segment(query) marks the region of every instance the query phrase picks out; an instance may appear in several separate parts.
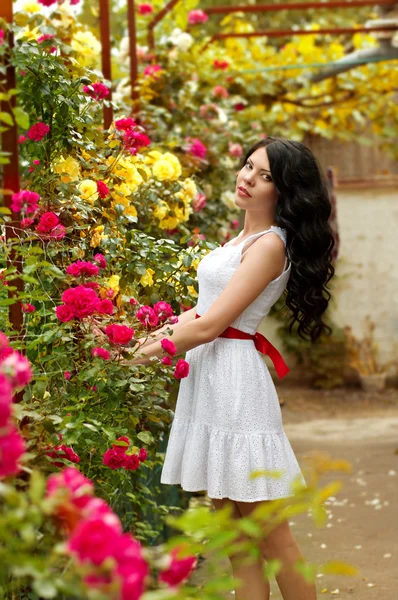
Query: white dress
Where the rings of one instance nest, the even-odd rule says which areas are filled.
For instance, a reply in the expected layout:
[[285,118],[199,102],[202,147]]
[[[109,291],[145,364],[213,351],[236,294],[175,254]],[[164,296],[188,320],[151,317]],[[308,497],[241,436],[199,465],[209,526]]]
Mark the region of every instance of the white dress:
[[[294,453],[283,429],[280,405],[273,381],[261,354],[257,351],[252,340],[217,338],[187,352],[186,359],[190,365],[189,376],[181,381],[161,477],[162,484],[180,484],[185,491],[206,491],[210,498],[227,498],[238,501],[250,502],[282,498],[292,496],[291,481],[297,477],[306,485]],[[275,233],[286,243],[286,231],[273,226],[267,230],[254,235],[237,245],[227,244],[214,250],[204,257],[198,267],[199,295],[196,314],[203,316],[227,285],[238,267],[242,256],[260,235]],[[251,334],[255,333],[262,320],[284,291],[290,275],[291,265],[286,268],[286,258],[283,273],[268,284],[262,292],[240,315],[230,326]],[[283,471],[283,476],[277,479],[263,476],[249,480],[249,473],[259,470],[272,470]]]

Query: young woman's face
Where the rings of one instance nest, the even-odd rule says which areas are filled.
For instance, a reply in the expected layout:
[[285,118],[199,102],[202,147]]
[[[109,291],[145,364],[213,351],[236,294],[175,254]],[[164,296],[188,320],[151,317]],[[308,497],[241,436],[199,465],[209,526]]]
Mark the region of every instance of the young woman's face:
[[256,150],[248,159],[246,163],[238,173],[236,185],[236,196],[235,201],[236,205],[245,210],[258,211],[268,210],[276,205],[278,194],[273,182],[267,154],[265,146]]

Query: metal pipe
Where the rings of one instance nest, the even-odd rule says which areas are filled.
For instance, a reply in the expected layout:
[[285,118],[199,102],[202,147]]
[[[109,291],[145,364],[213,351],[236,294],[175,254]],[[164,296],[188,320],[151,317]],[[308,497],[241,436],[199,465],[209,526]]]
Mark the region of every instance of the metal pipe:
[[[112,81],[111,62],[110,26],[109,13],[109,0],[100,0],[99,10],[100,20],[100,33],[102,49],[101,53],[102,71],[105,79]],[[109,129],[113,119],[113,110],[112,106],[104,106],[103,110],[104,118],[104,128],[105,130]],[[110,102],[112,99],[112,90],[110,90],[110,94],[107,98]]]
[[[5,206],[10,209],[11,203],[11,196],[10,192],[17,193],[20,189],[17,126],[14,120],[14,124],[1,134],[3,151],[8,153],[9,162],[3,166],[3,189],[7,191],[5,195]],[[22,336],[23,322],[21,306],[21,302],[16,302],[9,307],[9,319],[12,325],[14,331],[18,332],[17,338]],[[19,213],[12,213],[11,222],[6,223],[5,231],[6,235],[6,241],[17,238],[20,227],[20,218]],[[0,7],[0,16],[8,23],[12,24],[13,20],[13,11],[12,0],[3,0]],[[6,90],[9,91],[16,88],[15,67],[8,62],[6,70]],[[17,273],[22,274],[22,259],[12,250],[7,262],[7,267],[15,266]],[[13,279],[12,285],[18,288],[14,291],[8,291],[8,297],[12,299],[24,290],[24,284],[21,278]],[[9,102],[13,108],[16,104],[15,95],[8,101],[1,101],[1,110],[9,113]],[[11,52],[14,44],[13,33],[9,30],[8,35],[9,48]]]
[[284,10],[300,10],[313,8],[316,9],[349,8],[354,8],[366,6],[394,6],[397,0],[360,0],[356,1],[344,0],[330,0],[332,1],[318,2],[284,3],[259,5],[241,6],[237,5],[232,7],[230,6],[224,6],[207,8],[203,11],[208,15],[217,14],[228,14],[234,12],[252,13],[261,12],[276,12]]

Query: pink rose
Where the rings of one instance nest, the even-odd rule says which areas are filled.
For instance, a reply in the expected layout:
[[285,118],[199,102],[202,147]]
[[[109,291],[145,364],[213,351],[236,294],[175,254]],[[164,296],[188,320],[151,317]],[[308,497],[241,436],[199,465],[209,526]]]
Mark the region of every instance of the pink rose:
[[98,304],[97,308],[97,312],[104,315],[107,314],[107,315],[111,315],[113,314],[114,306],[111,300],[107,299],[102,299]]
[[28,137],[32,140],[36,142],[40,141],[49,133],[50,129],[50,127],[44,123],[39,121],[39,122],[30,127],[30,128],[27,133]]
[[228,90],[224,87],[220,85],[218,85],[213,88],[212,92],[214,96],[222,98],[226,98],[230,95],[229,94]]
[[94,357],[98,357],[104,360],[108,360],[110,359],[110,355],[109,351],[105,349],[100,347],[97,347],[92,350],[92,356]]
[[39,223],[36,229],[39,233],[48,233],[60,222],[56,214],[52,212],[46,212],[41,215]]
[[143,462],[147,459],[148,453],[147,455],[147,450],[145,448],[141,448],[139,451],[139,459],[142,463]]
[[243,149],[240,143],[229,143],[229,151],[230,155],[235,157],[240,158],[241,157],[243,153]]
[[109,325],[105,328],[105,332],[108,337],[109,342],[113,344],[124,345],[128,344],[134,336],[134,330],[124,325],[119,325],[115,324],[113,325]]
[[137,126],[137,123],[130,117],[126,118],[123,118],[115,121],[115,125],[116,129],[124,131],[133,128]]
[[98,265],[100,269],[104,269],[107,267],[107,263],[105,258],[103,254],[99,253],[98,253],[93,256],[94,260]]
[[50,476],[47,481],[47,487],[46,496],[49,498],[57,494],[61,491],[66,490],[71,500],[74,501],[86,495],[92,495],[94,490],[92,482],[88,479],[74,467],[67,467],[61,472]]
[[206,196],[203,194],[199,194],[193,199],[192,203],[192,207],[194,212],[196,213],[201,211],[206,205]]
[[176,348],[173,342],[167,338],[163,338],[160,343],[163,350],[172,357],[175,356],[176,352]]
[[65,371],[64,374],[64,379],[66,380],[70,380],[71,376],[71,372],[69,371]]
[[239,221],[237,220],[232,220],[230,225],[233,230],[236,230],[239,226]]
[[99,298],[94,290],[83,286],[79,286],[66,290],[62,295],[62,301],[69,306],[74,316],[81,319],[91,315],[96,312],[99,301]]
[[158,316],[155,312],[150,306],[145,305],[140,307],[136,313],[137,318],[146,328],[154,327],[158,324],[159,320]]
[[120,468],[124,468],[126,460],[125,457],[125,452],[121,452],[114,449],[109,449],[104,453],[102,463],[106,466],[113,470]]
[[24,135],[20,135],[18,139],[18,144],[20,144],[24,143],[27,139],[28,138]]
[[35,306],[29,303],[25,303],[27,304],[21,304],[21,308],[23,312],[27,313],[31,313],[35,312],[36,309]]
[[84,275],[89,276],[94,276],[98,275],[99,271],[99,267],[91,262],[79,260],[69,265],[66,270],[66,273],[71,275],[75,277]]
[[166,302],[162,301],[159,301],[154,305],[153,309],[160,320],[164,321],[173,315],[173,311],[171,305]]
[[153,12],[153,8],[151,4],[147,3],[143,3],[143,4],[138,5],[137,9],[139,14],[144,15],[150,14]]
[[32,368],[28,359],[17,351],[14,351],[4,359],[1,364],[1,370],[14,388],[18,388],[27,385],[31,380],[33,376]]
[[162,70],[162,69],[161,65],[157,64],[152,64],[154,65],[149,65],[143,70],[143,74],[150,77],[157,78],[158,77],[157,73]]
[[199,9],[195,9],[197,10],[191,10],[188,14],[188,21],[189,25],[200,24],[206,22],[209,18],[207,14],[201,10]]
[[177,379],[181,379],[187,377],[189,373],[189,363],[183,359],[179,359],[176,364],[175,370],[174,373],[174,377]]
[[50,239],[59,240],[66,236],[66,229],[63,225],[59,223],[50,233],[49,231],[49,237]]
[[[9,420],[11,416],[12,412],[11,410],[12,398],[6,399],[4,397],[0,397],[0,428],[4,428],[5,426],[9,424]],[[11,391],[11,386],[10,389]]]
[[23,208],[26,213],[33,213],[37,210],[38,206],[38,202],[41,196],[35,192],[28,190],[24,190],[12,195],[12,199],[11,208],[12,212],[20,212]]
[[43,42],[48,40],[53,39],[55,38],[55,34],[43,34],[37,38],[37,43],[41,44]]
[[168,323],[172,324],[176,324],[179,320],[177,316],[175,315],[171,316],[168,320]]
[[57,0],[38,0],[38,2],[44,6],[48,7],[57,2]]
[[92,84],[84,86],[82,90],[92,98],[97,101],[104,99],[110,94],[110,90],[107,86],[100,82],[97,82]]
[[109,194],[109,189],[107,185],[102,181],[97,181],[97,191],[100,197],[100,198],[105,199]]
[[207,152],[207,148],[206,147],[199,139],[195,138],[190,141],[190,145],[188,149],[188,152],[195,156],[199,158],[205,158]]
[[137,150],[142,147],[149,146],[151,142],[148,136],[141,132],[132,130],[128,130],[124,133],[123,140],[124,146],[126,150],[127,150],[132,154],[136,154]]
[[122,579],[122,600],[139,600],[144,592],[144,587],[145,579],[149,573],[149,568],[143,556],[141,544],[129,534],[124,534],[119,537],[116,551],[113,555],[117,565],[116,572]]
[[10,426],[5,433],[0,436],[0,478],[15,475],[20,471],[20,466],[19,462],[21,457],[25,451],[25,442],[14,426]]
[[166,356],[161,359],[161,363],[165,365],[169,366],[173,364],[172,358],[170,356]]
[[136,299],[132,297],[129,301],[130,305],[135,306],[133,305],[138,305],[139,303]]
[[88,561],[96,565],[102,564],[106,558],[113,556],[117,550],[118,542],[121,532],[121,525],[116,515],[106,514],[105,515],[81,521],[73,532],[68,542],[68,550],[77,555],[78,559],[82,562]]
[[22,229],[25,229],[29,227],[34,223],[34,219],[30,218],[25,218],[20,221],[20,225]]
[[125,464],[124,466],[126,470],[129,470],[133,471],[139,468],[140,462],[139,456],[135,454],[131,455],[125,455]]
[[98,283],[96,282],[82,282],[81,285],[87,288],[89,288],[95,290],[99,288],[100,287]]
[[62,322],[67,322],[71,321],[74,317],[74,313],[69,305],[60,305],[56,307],[56,315],[58,319]]
[[160,573],[159,578],[162,581],[173,587],[178,585],[188,578],[197,563],[197,559],[193,556],[189,556],[182,558],[178,558],[179,553],[185,546],[182,544],[170,552],[170,564],[168,568]]

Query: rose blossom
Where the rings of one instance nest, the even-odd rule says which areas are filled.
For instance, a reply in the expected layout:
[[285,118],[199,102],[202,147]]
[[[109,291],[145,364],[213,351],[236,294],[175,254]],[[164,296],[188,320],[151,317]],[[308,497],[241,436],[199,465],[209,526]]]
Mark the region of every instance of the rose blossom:
[[144,15],[150,14],[153,12],[153,8],[151,4],[147,3],[143,3],[143,4],[138,5],[137,9],[139,14]]
[[161,363],[165,365],[169,366],[173,364],[172,358],[170,356],[166,356],[161,359]]
[[229,143],[229,154],[232,156],[239,158],[241,157],[243,153],[243,149],[240,143]]
[[137,454],[134,454],[130,455],[125,455],[125,464],[124,466],[126,470],[128,470],[133,471],[138,469],[140,465],[140,460],[138,455]]
[[74,316],[81,319],[91,315],[96,312],[99,301],[99,298],[94,290],[83,286],[76,286],[78,287],[71,288],[65,291],[62,295],[62,301],[69,306]]
[[70,380],[71,376],[71,372],[69,371],[65,371],[64,374],[64,379],[66,380]]
[[74,317],[74,314],[70,306],[66,305],[60,305],[56,307],[56,315],[58,319],[62,322],[67,322],[71,321]]
[[130,117],[126,118],[122,118],[118,120],[115,121],[115,125],[116,129],[125,131],[131,128],[137,127],[137,123]]
[[174,373],[174,377],[177,379],[181,379],[187,377],[189,373],[189,363],[183,359],[179,359],[176,364],[175,370]]
[[24,208],[26,213],[33,213],[37,210],[38,206],[38,202],[41,196],[35,192],[28,190],[24,190],[12,195],[12,201],[11,208],[12,212],[20,212]]
[[155,312],[150,306],[145,305],[140,307],[136,313],[136,316],[139,321],[148,328],[150,327],[154,327],[158,324],[159,320],[158,316]]
[[155,304],[153,308],[157,316],[163,321],[167,319],[173,315],[173,311],[171,305],[166,302],[162,301],[160,301]]
[[139,304],[139,303],[133,296],[129,301],[130,305],[134,306]]
[[125,149],[129,151],[131,154],[135,155],[138,149],[142,147],[149,146],[151,142],[148,136],[141,132],[128,130],[124,133],[123,140]]
[[39,224],[36,229],[39,233],[48,233],[56,227],[59,223],[59,219],[54,212],[46,212],[41,215]]
[[21,134],[18,138],[18,144],[20,144],[24,143],[27,139],[27,137],[25,135]]
[[195,9],[197,10],[191,10],[188,14],[188,21],[189,25],[200,24],[206,22],[209,18],[207,14],[201,10],[199,9]]
[[9,420],[12,414],[11,410],[12,398],[8,399],[4,399],[4,397],[3,397],[1,398],[0,399],[0,428],[4,428],[5,426],[9,424]]
[[129,534],[123,534],[119,538],[114,558],[117,564],[116,572],[122,579],[122,593],[121,600],[139,600],[144,592],[145,583],[145,579],[149,572],[148,566],[142,554],[142,549],[140,543]]
[[40,141],[49,133],[50,129],[50,127],[44,123],[40,121],[39,122],[31,126],[27,133],[28,137],[32,140],[36,142]]
[[97,82],[83,87],[83,92],[87,93],[91,98],[98,101],[106,98],[110,94],[110,90],[107,86],[100,82]]
[[56,3],[57,0],[38,0],[38,2],[44,6],[48,7],[55,3]]
[[85,275],[90,276],[94,276],[98,275],[99,271],[99,267],[91,262],[78,260],[74,263],[70,264],[66,269],[66,273],[75,277]]
[[192,139],[189,147],[188,150],[191,154],[199,158],[203,158],[206,156],[207,150],[206,146],[199,140],[199,139],[196,138]]
[[93,348],[92,352],[92,356],[101,358],[104,360],[108,360],[110,359],[110,355],[109,351],[105,349],[100,347],[95,347],[97,348]]
[[19,460],[25,451],[25,442],[14,426],[10,426],[4,435],[0,435],[0,478],[17,474],[20,470]]
[[158,77],[157,73],[162,70],[162,69],[161,65],[157,64],[152,64],[154,65],[149,65],[143,70],[143,74],[146,76],[151,76],[149,77],[157,78]]
[[49,232],[49,238],[52,239],[59,240],[63,238],[66,234],[66,229],[63,225],[59,223],[53,230]]
[[172,357],[175,356],[176,352],[176,348],[173,342],[167,338],[163,338],[160,343],[163,350]]
[[59,493],[60,490],[66,490],[71,500],[74,501],[88,494],[92,495],[94,488],[93,483],[74,467],[67,467],[61,472],[50,476],[47,481],[47,486],[46,497],[50,498]]
[[55,34],[44,34],[40,36],[36,40],[38,44],[40,44],[44,41],[45,41],[56,38],[55,37]]
[[109,193],[109,189],[107,185],[102,181],[97,181],[97,191],[101,199],[105,199],[108,195]]
[[228,68],[229,64],[229,62],[220,60],[214,60],[213,62],[213,66],[215,69],[219,69],[224,70]]
[[34,223],[34,219],[30,218],[25,218],[20,221],[20,225],[22,229],[25,229],[29,227]]
[[130,342],[134,335],[134,330],[124,325],[112,324],[114,325],[109,325],[105,328],[105,332],[108,337],[109,342],[120,345],[125,345]]
[[105,514],[100,517],[96,517],[81,521],[73,532],[68,542],[68,550],[75,554],[81,562],[89,561],[96,565],[100,565],[107,558],[113,556],[117,549],[118,541],[122,531],[120,523],[116,516],[111,514]]
[[192,204],[193,211],[197,213],[201,211],[206,205],[206,196],[203,194],[198,193],[198,195],[193,199]]
[[143,462],[147,459],[148,453],[147,455],[147,450],[145,448],[141,448],[139,451],[139,459],[142,463]]
[[0,29],[0,45],[3,45],[4,43],[5,35],[5,31],[2,29]]
[[183,558],[178,558],[179,551],[185,547],[182,543],[178,547],[173,549],[170,553],[170,564],[168,568],[160,573],[159,578],[162,581],[173,587],[178,585],[188,578],[197,563],[196,557],[192,556],[187,556]]
[[129,438],[125,436],[122,436],[116,439],[117,442],[123,442],[123,445],[112,444],[112,448],[117,452],[120,452],[125,453],[129,447],[130,446],[130,442]]
[[[67,460],[73,463],[80,463],[80,457],[74,452],[72,448],[71,448],[63,444],[53,447],[52,450],[50,446],[46,452],[46,455],[51,458],[62,459]],[[65,463],[54,461],[52,461],[51,464],[58,467],[63,467]]]
[[237,102],[234,106],[234,109],[239,112],[240,111],[244,110],[246,108],[246,104],[245,104],[242,102],[238,103]]
[[213,88],[212,92],[214,96],[222,98],[226,98],[230,95],[229,94],[228,90],[224,87],[220,85],[218,85]]
[[108,266],[107,265],[106,259],[103,254],[99,253],[98,253],[93,256],[94,260],[98,265],[100,269],[104,269]]
[[120,452],[114,449],[109,449],[104,453],[102,463],[106,466],[113,470],[120,468],[124,468],[126,461],[125,452]]
[[168,323],[173,324],[179,323],[178,322],[179,320],[177,316],[175,315],[171,316],[168,320]]
[[32,313],[36,310],[35,306],[29,303],[24,303],[26,304],[21,304],[22,313],[23,312],[28,313]]
[[109,299],[102,299],[98,304],[96,312],[100,314],[104,314],[111,315],[113,314],[114,306],[111,300]]
[[27,358],[17,351],[14,351],[4,359],[1,364],[1,370],[7,378],[12,386],[18,388],[27,385],[31,380],[33,376],[31,365]]

